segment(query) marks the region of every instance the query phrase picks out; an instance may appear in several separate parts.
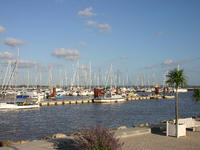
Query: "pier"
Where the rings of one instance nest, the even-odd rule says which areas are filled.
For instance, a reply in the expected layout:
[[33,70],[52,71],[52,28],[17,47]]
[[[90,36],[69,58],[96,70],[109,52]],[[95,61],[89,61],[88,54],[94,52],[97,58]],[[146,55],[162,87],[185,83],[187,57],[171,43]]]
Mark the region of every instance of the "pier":
[[88,103],[92,103],[93,102],[92,99],[86,99],[84,100],[62,100],[56,101],[58,100],[47,101],[43,101],[39,103],[41,107],[42,106],[46,106],[59,105],[74,104],[79,104]]
[[[93,100],[91,99],[84,99],[82,100],[54,100],[46,101],[42,101],[39,103],[41,107],[42,106],[51,106],[60,105],[75,104],[80,104],[89,103],[93,103]],[[155,97],[145,96],[141,96],[139,97],[127,97],[126,100],[127,101],[143,100],[157,99],[161,100],[159,99],[164,99],[163,96],[155,96],[157,97],[153,96]]]

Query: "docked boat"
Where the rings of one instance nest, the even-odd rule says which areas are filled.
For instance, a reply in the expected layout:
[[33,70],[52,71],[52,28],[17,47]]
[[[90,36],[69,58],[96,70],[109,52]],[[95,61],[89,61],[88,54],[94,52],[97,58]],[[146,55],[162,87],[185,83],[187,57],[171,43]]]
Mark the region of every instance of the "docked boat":
[[95,104],[96,103],[111,103],[120,102],[124,102],[125,100],[125,98],[120,95],[117,94],[113,92],[113,93],[106,94],[102,96],[100,96],[98,97],[93,100]]
[[28,102],[24,101],[26,102],[8,102],[0,103],[0,109],[26,109],[35,108],[39,108],[40,107],[39,102],[40,101],[34,102]]
[[23,91],[21,91],[17,93],[16,98],[18,99],[19,98],[24,99],[29,98],[29,94],[28,96],[27,93]]
[[176,97],[173,95],[165,95],[164,98],[169,99],[174,99]]
[[[184,93],[188,92],[188,89],[184,88],[178,88],[177,92],[178,91],[180,93]],[[176,92],[175,88],[174,91],[175,92]]]

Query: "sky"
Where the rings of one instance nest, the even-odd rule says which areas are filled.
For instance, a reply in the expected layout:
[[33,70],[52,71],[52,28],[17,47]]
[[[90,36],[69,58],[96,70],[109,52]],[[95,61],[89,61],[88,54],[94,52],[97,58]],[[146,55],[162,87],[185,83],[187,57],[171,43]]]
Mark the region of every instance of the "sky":
[[88,79],[89,73],[89,68],[92,68],[92,75],[95,80],[100,72],[105,75],[110,73],[112,63],[112,70],[113,74],[120,74],[121,83],[140,84],[142,76],[146,79],[162,84],[166,72],[175,68],[179,65],[184,71],[189,85],[200,85],[200,80],[199,76],[200,70],[200,15],[200,0],[0,0],[0,45],[1,79],[5,78],[6,71],[8,60],[16,61],[18,53],[16,49],[20,48],[18,76],[22,83],[31,77],[31,83],[40,78],[43,82],[43,84],[47,84],[50,77],[50,71],[53,71],[53,80],[58,83],[62,73],[62,78],[67,77],[63,74],[68,74],[68,81],[76,72],[74,68],[79,69],[80,76]]

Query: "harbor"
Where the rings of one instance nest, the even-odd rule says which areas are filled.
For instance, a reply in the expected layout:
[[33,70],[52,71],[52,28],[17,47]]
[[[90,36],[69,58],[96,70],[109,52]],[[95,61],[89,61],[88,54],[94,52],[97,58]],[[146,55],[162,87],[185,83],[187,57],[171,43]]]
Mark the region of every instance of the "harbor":
[[17,0],[1,0],[0,9],[0,138],[0,150],[81,150],[183,150],[200,150],[199,140],[200,136],[200,50],[199,31],[200,21],[200,0],[190,1],[186,0],[166,1],[155,0],[151,1],[145,0],[112,1],[102,0]]
[[[175,100],[171,99],[150,99],[146,100],[131,100],[124,102],[120,103],[98,104],[90,102],[91,103],[78,103],[62,105],[53,105],[30,109],[4,110],[0,110],[0,126],[1,124],[0,133],[0,140],[11,140],[15,141],[24,140],[32,140],[39,139],[45,136],[50,136],[57,133],[63,133],[69,135],[74,132],[78,131],[81,127],[82,128],[92,127],[98,124],[103,124],[111,128],[116,128],[120,126],[126,126],[129,128],[135,125],[137,126],[141,124],[146,123],[150,124],[157,123],[164,120],[169,120],[174,118],[174,109]],[[196,103],[192,96],[193,92],[190,91],[186,93],[180,93],[180,99],[179,105],[180,117],[187,117],[196,116],[200,115],[199,103]],[[76,97],[72,98],[76,100]]]

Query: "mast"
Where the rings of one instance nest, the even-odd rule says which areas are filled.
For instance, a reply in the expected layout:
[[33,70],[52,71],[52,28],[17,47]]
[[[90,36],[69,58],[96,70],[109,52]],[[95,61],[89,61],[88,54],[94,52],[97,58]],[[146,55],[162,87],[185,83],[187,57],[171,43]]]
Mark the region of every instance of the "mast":
[[50,65],[49,72],[49,89],[52,89],[52,65]]
[[29,77],[30,79],[29,74],[29,69],[27,72],[27,88],[29,88]]
[[89,88],[91,91],[92,78],[91,80],[92,75],[91,62],[90,63],[90,67],[89,78],[89,82],[90,86],[89,84]]
[[20,52],[20,48],[17,48],[17,55],[18,53],[17,57],[15,70],[15,74],[16,84],[17,86],[18,71],[17,73],[18,69],[19,60]]
[[[6,81],[7,74],[9,74],[8,71],[9,73],[10,64],[11,64],[10,60],[8,60],[8,64],[5,75],[3,80],[2,87],[2,91],[4,89],[4,85]],[[6,86],[6,85],[5,84],[5,86]]]
[[[111,63],[110,70],[110,74],[112,75],[112,64]],[[110,84],[111,87],[110,87],[112,90],[112,76],[111,77],[110,81],[111,79],[110,83],[111,85]]]
[[67,79],[68,81],[67,75],[67,71],[65,69],[65,82],[66,90],[68,85]]

